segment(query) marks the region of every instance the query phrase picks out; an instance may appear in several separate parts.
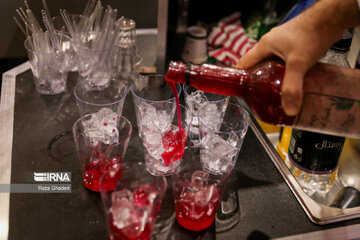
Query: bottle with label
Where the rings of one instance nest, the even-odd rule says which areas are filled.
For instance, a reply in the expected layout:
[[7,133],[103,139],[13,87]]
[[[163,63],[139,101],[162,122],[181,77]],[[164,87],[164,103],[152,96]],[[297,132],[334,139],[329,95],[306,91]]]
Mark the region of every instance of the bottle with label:
[[308,195],[316,199],[316,200],[321,199],[326,195],[333,185],[336,178],[338,162],[345,140],[345,138],[336,136],[316,133],[312,132],[293,129],[290,141],[290,145],[286,159],[286,163],[292,173],[297,180],[299,184]]
[[[294,129],[292,132],[290,140],[290,144],[285,162],[292,173],[300,185],[307,194],[314,199],[322,201],[333,185],[337,176],[338,162],[344,145],[345,139],[344,137],[329,135]],[[332,64],[350,68],[350,65],[347,60],[347,54],[351,45],[352,35],[347,31],[345,31],[341,40],[333,44],[324,57],[320,59],[320,62]]]
[[247,103],[253,114],[262,121],[275,125],[285,125],[300,129],[341,136],[348,136],[354,138],[360,138],[360,71],[330,64],[318,63],[308,72],[304,79],[303,90],[304,94],[301,109],[297,116],[287,116],[284,111],[281,104],[281,89],[282,81],[284,76],[285,68],[281,61],[277,60],[268,60],[259,64],[249,71],[206,63],[199,65],[174,61],[170,62],[166,78],[167,82],[189,84],[200,90],[225,95],[241,97]]

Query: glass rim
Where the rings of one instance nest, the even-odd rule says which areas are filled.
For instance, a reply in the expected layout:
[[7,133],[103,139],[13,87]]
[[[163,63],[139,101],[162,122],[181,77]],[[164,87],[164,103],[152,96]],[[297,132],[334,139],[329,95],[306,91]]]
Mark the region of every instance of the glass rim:
[[[224,98],[217,100],[208,100],[208,102],[213,103],[215,103],[223,101],[231,97],[229,96],[218,94],[216,95],[223,96],[224,96]],[[182,89],[184,93],[186,96],[190,96],[190,95],[185,89],[186,86],[191,87],[193,87],[185,84],[180,84],[182,85]],[[196,89],[195,86],[194,88]],[[199,91],[201,91],[200,89]]]
[[[163,100],[154,100],[146,99],[142,97],[141,97],[134,92],[134,89],[130,89],[132,95],[141,100],[153,103],[160,102],[166,102],[170,100],[175,100],[175,96],[171,98]],[[165,78],[165,75],[161,74],[150,74],[145,76],[146,77],[151,77],[156,76]],[[179,85],[178,93],[178,97],[180,97],[182,90],[182,86],[181,88],[180,84],[177,84],[178,87]],[[171,90],[171,87],[166,83],[166,84]]]
[[[181,123],[186,122],[186,126],[185,129],[188,128],[190,128],[192,120],[193,120],[192,111],[190,108],[185,105],[179,104],[180,108],[184,109],[185,111],[189,111],[190,113],[189,115],[190,119],[190,123],[187,123],[186,118],[187,115],[186,112],[183,120],[183,114],[181,114]],[[139,107],[139,111],[140,111],[145,107],[147,106],[145,105],[143,105],[143,107],[142,105],[140,109]],[[151,105],[158,103],[163,103],[161,102],[156,102],[152,103],[148,103]],[[175,109],[175,113],[177,114],[177,109]],[[171,123],[170,124],[170,125],[175,126],[177,126]],[[167,102],[169,103],[173,103],[173,101],[169,101],[171,102]],[[140,114],[141,116],[141,111]],[[166,103],[165,101],[164,103]],[[175,100],[174,101],[175,103]],[[174,117],[175,119],[175,116]]]
[[234,130],[228,131],[224,131],[216,130],[211,127],[207,124],[203,122],[199,115],[200,115],[201,112],[203,112],[204,108],[201,108],[198,112],[198,116],[197,116],[200,123],[207,128],[212,130],[215,133],[225,134],[236,133],[242,132],[243,130],[248,128],[251,122],[250,114],[248,112],[245,108],[238,104],[230,103],[228,103],[227,107],[229,107],[229,105],[232,105],[237,107],[241,109],[245,114],[245,118],[244,123],[246,123],[242,128]]
[[[52,52],[40,52],[36,51],[31,47],[29,46],[29,42],[31,38],[33,38],[32,34],[31,36],[28,36],[24,41],[24,45],[25,49],[29,52],[31,52],[35,54],[55,54],[53,55],[60,54],[65,54],[65,52],[64,51]],[[67,35],[65,33],[59,32],[57,32],[54,34],[64,36],[66,38],[71,42],[71,38]]]
[[[133,129],[131,122],[125,117],[121,115],[117,114],[119,118],[121,118],[126,122],[129,127],[129,132],[126,138],[122,141],[120,141],[115,144],[109,144],[112,145],[117,145],[122,144],[126,141],[129,136],[130,139]],[[91,113],[83,116],[76,120],[72,127],[72,130],[73,136],[75,140],[79,140],[80,139],[75,136],[75,128],[80,122],[86,118],[95,114],[96,113]],[[86,145],[90,146],[94,146],[92,145],[86,144]]]
[[[181,104],[179,104],[180,108],[184,108],[183,109],[191,111],[191,109],[185,105]],[[161,102],[154,102],[152,103],[148,103],[151,105],[152,105],[159,103],[163,103]],[[140,110],[144,108],[145,107],[147,106],[145,105],[143,106],[142,106],[138,109]],[[172,103],[176,101],[174,100],[170,101],[167,103]],[[165,101],[164,103],[166,103]]]
[[[110,106],[118,103],[122,101],[126,98],[128,91],[128,89],[125,85],[124,88],[124,92],[123,96],[119,99],[115,101],[110,103],[106,103],[102,104],[89,102],[82,99],[76,94],[76,91],[80,86],[81,85],[85,84],[86,80],[83,80],[76,84],[76,85],[73,90],[73,93],[76,99],[83,103],[94,106]],[[112,81],[112,79],[109,80]]]
[[[124,164],[124,160],[122,163],[122,171],[124,170],[124,166],[125,164],[126,170],[130,169],[134,169],[130,167],[136,164],[136,165],[144,168],[144,172],[145,172],[153,179],[160,180],[160,178],[165,185],[165,187],[161,194],[161,196],[162,198],[165,194],[167,190],[168,182],[166,178],[166,176],[155,176],[150,173],[147,171],[145,162],[133,161],[128,161]],[[112,169],[108,169],[103,173],[99,179],[99,188],[101,195],[108,192],[115,192],[116,190],[116,184],[115,185],[115,189],[113,190],[107,190],[106,192],[102,186],[103,185],[102,183],[105,177],[106,176],[110,173]],[[122,177],[116,180],[116,183],[119,181],[120,181],[123,179],[123,175]],[[107,199],[109,198],[107,197],[106,197]]]

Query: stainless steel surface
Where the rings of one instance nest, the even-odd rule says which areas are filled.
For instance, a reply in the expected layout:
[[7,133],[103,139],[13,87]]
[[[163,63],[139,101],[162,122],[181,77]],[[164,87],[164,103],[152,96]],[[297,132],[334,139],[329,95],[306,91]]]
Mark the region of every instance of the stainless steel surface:
[[[10,184],[11,172],[11,157],[12,153],[13,133],[14,106],[15,100],[15,79],[16,75],[31,68],[29,62],[27,62],[15,68],[4,73],[2,77],[2,85],[0,103],[0,184]],[[10,193],[0,193],[0,240],[4,240],[8,238],[9,220],[9,215]]]
[[[360,184],[360,158],[355,156],[346,159],[346,161],[340,161],[339,168],[339,175],[334,186],[330,192],[328,198],[322,203],[317,202],[308,196],[302,189],[295,178],[289,170],[284,162],[277,152],[272,143],[257,123],[254,118],[250,126],[280,173],[298,201],[309,218],[313,222],[320,225],[338,222],[351,219],[358,218],[360,217],[360,207],[356,207],[344,209],[337,208],[326,206],[330,205],[342,189],[346,186],[358,187],[357,184]],[[244,105],[244,102],[240,99],[238,99],[239,103]]]
[[357,225],[354,225],[342,227],[313,232],[289,236],[287,237],[277,238],[273,240],[310,240],[308,239],[315,240],[350,240],[359,239],[360,229],[360,224],[355,224]]

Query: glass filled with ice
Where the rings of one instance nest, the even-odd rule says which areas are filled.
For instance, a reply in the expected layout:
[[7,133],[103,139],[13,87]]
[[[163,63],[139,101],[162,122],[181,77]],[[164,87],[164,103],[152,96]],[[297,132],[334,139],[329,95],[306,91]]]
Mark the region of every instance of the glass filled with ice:
[[[215,123],[221,123],[223,117],[230,98],[228,96],[212,93],[200,91],[193,87],[187,85],[183,85],[183,90],[184,94],[185,102],[191,111],[191,114],[187,114],[186,122],[191,123],[191,126],[189,132],[189,137],[194,144],[197,144],[199,141],[199,130],[198,111],[203,108],[213,111],[212,120]],[[190,116],[193,118],[190,120]]]
[[221,200],[221,196],[225,181],[229,175],[230,171],[219,174],[215,174],[205,168],[201,159],[201,155],[202,147],[198,146],[194,146],[192,147],[186,147],[182,159],[172,162],[172,175],[173,191],[175,203],[176,218],[180,225],[187,229],[194,231],[200,231],[209,227],[213,224],[218,207]]
[[200,133],[200,141],[203,148],[201,152],[201,158],[204,168],[216,174],[221,174],[233,169],[235,165],[247,131],[250,121],[250,117],[247,111],[241,105],[230,103],[227,106],[226,110],[223,114],[222,120],[219,122],[212,120],[218,115],[218,111],[204,107],[198,112]]
[[126,118],[119,115],[107,108],[104,108],[95,113],[83,116],[75,122],[72,129],[78,156],[82,172],[84,186],[89,189],[95,191],[100,191],[99,184],[100,177],[107,171],[111,171],[114,177],[103,182],[103,188],[113,189],[115,184],[114,180],[121,177],[122,173],[122,164],[128,145],[132,131],[132,127],[130,122]]
[[[188,131],[190,125],[185,122],[185,113],[190,110],[180,104],[180,115],[177,111],[175,101],[171,102],[166,102],[144,103],[140,110],[139,118],[140,132],[144,149],[146,167],[150,173],[157,176],[164,175],[171,175],[171,170],[170,165],[171,161],[174,156],[178,159],[180,159],[185,148]],[[179,123],[179,116],[181,120],[181,126]]]
[[[111,171],[105,173],[102,177],[100,181],[101,196],[107,220],[110,238],[113,240],[146,240],[151,238],[153,228],[156,221],[167,186],[166,178],[154,176],[147,172],[145,165],[141,162],[124,162],[121,179],[115,178]],[[107,181],[112,178],[116,183],[115,188],[111,190],[107,188]]]
[[[134,104],[137,121],[138,131],[139,137],[141,137],[140,132],[141,134],[141,126],[139,123],[140,108],[141,109],[143,105],[152,103],[169,102],[175,102],[174,94],[170,86],[166,84],[164,75],[158,74],[151,75],[139,75],[136,80],[134,86],[131,90],[131,92]],[[177,84],[177,90],[179,97],[181,93],[181,89],[180,84]]]

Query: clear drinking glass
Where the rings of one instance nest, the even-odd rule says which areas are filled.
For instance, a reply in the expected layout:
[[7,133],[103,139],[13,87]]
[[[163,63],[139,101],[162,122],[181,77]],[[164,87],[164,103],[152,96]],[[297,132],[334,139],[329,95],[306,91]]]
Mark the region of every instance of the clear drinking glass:
[[119,88],[119,86],[113,81],[107,78],[102,78],[94,81],[98,82],[103,81],[106,83],[101,88],[95,85],[89,80],[85,80],[78,82],[74,89],[74,93],[78,109],[81,116],[91,113],[97,112],[103,108],[108,108],[117,114],[121,115],[125,99],[128,91],[126,87]]
[[[52,23],[54,27],[55,30],[64,34],[68,36],[71,40],[69,43],[69,49],[67,55],[67,59],[69,63],[68,66],[68,71],[74,72],[79,70],[79,66],[78,59],[76,54],[71,36],[67,27],[61,15],[59,15],[52,18]],[[81,29],[83,25],[87,22],[88,18],[78,14],[68,14],[69,18],[72,23],[76,23],[79,30],[80,29]]]
[[122,164],[128,145],[132,131],[131,123],[125,118],[113,112],[109,109],[104,108],[97,113],[86,115],[76,121],[72,129],[83,178],[84,186],[89,189],[95,191],[100,191],[99,185],[100,177],[107,171],[111,171],[112,175],[112,179],[104,180],[103,185],[103,189],[113,190],[116,178],[120,178],[122,174]]
[[[198,111],[202,108],[206,107],[208,109],[213,111],[215,115],[212,121],[221,122],[223,116],[226,110],[229,100],[229,96],[227,96],[206,92],[200,91],[193,87],[187,85],[183,85],[182,88],[184,93],[185,101],[192,113],[192,118],[191,125],[189,133],[189,137],[196,145],[199,140],[199,130]],[[189,119],[187,119],[187,122],[190,123]]]
[[177,113],[175,101],[171,102],[163,102],[147,103],[142,106],[139,112],[139,123],[141,131],[141,135],[145,153],[145,161],[147,169],[150,173],[157,176],[160,175],[170,175],[171,173],[170,162],[173,156],[180,158],[184,149],[190,125],[186,123],[184,118],[186,111],[190,111],[185,107],[180,104],[181,125],[181,129],[179,128],[178,119],[178,113]]
[[[70,34],[64,21],[62,16],[61,15],[57,15],[52,18],[52,23],[55,29],[56,30],[64,33],[69,35]],[[71,22],[72,23],[76,23],[76,25],[78,29],[82,29],[82,26],[87,23],[88,18],[82,15],[78,14],[68,14],[69,19]]]
[[[109,78],[114,75],[115,67],[115,57],[116,51],[115,53],[116,48],[114,47],[101,49],[97,49],[93,47],[91,43],[87,43],[85,46],[81,45],[76,47],[77,59],[79,66],[79,70],[80,76],[84,78],[87,77],[97,78],[98,77],[105,76]],[[91,42],[91,40],[88,41]]]
[[[250,122],[250,116],[244,108],[237,104],[229,103],[221,119],[221,121],[213,120],[213,118],[219,119],[217,112],[205,107],[199,110],[200,134],[201,144],[203,148],[201,151],[201,160],[204,168],[215,174],[220,174],[231,171],[235,165]],[[216,224],[217,230],[224,231],[236,225],[240,221],[237,190],[227,185],[227,191],[224,192],[224,198],[220,203],[221,209],[220,214],[216,216],[217,226]]]
[[187,229],[194,231],[200,231],[207,228],[213,224],[218,207],[221,200],[222,190],[225,182],[229,175],[230,171],[219,174],[216,174],[204,168],[201,153],[203,149],[201,146],[195,146],[191,147],[186,147],[181,159],[172,161],[171,167],[173,190],[175,205],[176,218],[180,225]]
[[[100,181],[101,196],[107,220],[110,238],[111,240],[137,239],[146,240],[151,238],[153,227],[160,209],[163,197],[167,187],[167,183],[165,177],[156,177],[148,173],[143,163],[135,162],[124,162],[122,172],[122,178],[115,178],[111,171],[104,174]],[[115,182],[115,188],[111,190],[107,188],[107,183],[110,179],[111,182]]]
[[216,121],[213,119],[218,117],[218,112],[212,109],[204,108],[200,109],[199,113],[200,131],[200,135],[201,145],[204,147],[201,153],[202,157],[201,158],[204,168],[212,172],[220,174],[223,172],[227,172],[234,167],[250,122],[250,117],[247,111],[240,105],[229,103],[227,107],[221,122]]
[[41,46],[42,42],[39,42],[39,38],[32,36],[29,37],[25,40],[24,45],[28,55],[31,68],[36,89],[40,94],[51,95],[55,95],[63,92],[66,90],[66,86],[68,71],[67,73],[68,65],[67,56],[69,49],[70,40],[69,37],[63,34],[54,34],[54,36],[58,42],[58,46],[53,46],[45,47]]
[[[141,137],[140,132],[141,134],[141,127],[139,124],[139,111],[141,107],[145,104],[160,102],[174,102],[175,100],[173,92],[169,85],[165,81],[165,76],[158,74],[152,75],[144,75],[146,76],[139,75],[136,80],[134,88],[131,91],[134,104],[136,117],[137,121],[138,131],[139,137]],[[178,97],[181,93],[181,87],[178,83],[177,85]]]

